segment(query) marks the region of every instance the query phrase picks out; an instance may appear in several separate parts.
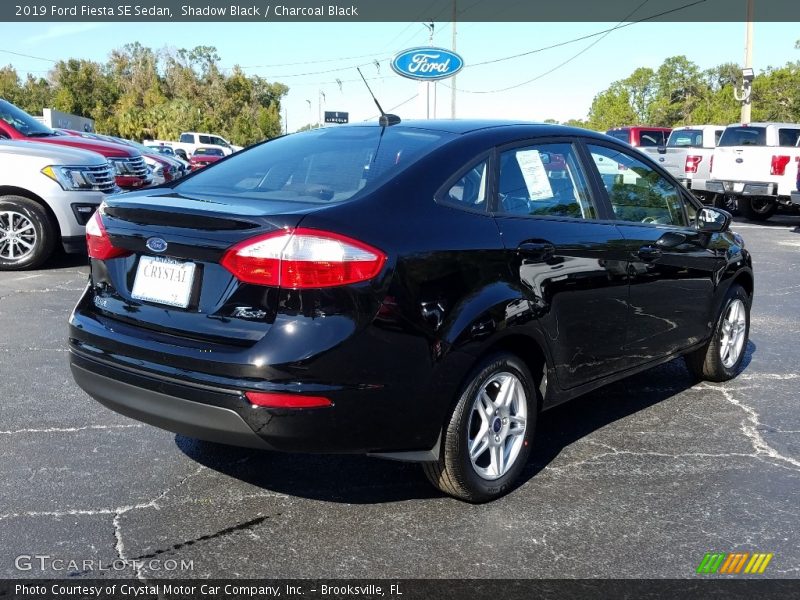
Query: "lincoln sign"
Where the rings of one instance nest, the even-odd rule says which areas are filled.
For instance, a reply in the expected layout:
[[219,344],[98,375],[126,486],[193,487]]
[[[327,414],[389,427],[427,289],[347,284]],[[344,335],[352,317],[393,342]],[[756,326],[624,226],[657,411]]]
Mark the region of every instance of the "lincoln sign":
[[430,81],[448,78],[456,74],[463,66],[463,59],[456,53],[446,49],[433,47],[419,47],[406,50],[396,55],[391,63],[392,69],[398,74],[407,78],[426,81]]

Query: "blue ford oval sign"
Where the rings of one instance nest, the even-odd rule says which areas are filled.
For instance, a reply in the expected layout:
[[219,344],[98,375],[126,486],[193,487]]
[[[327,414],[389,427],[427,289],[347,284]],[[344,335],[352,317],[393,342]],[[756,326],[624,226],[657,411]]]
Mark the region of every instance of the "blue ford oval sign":
[[411,79],[432,81],[451,77],[463,68],[463,59],[456,53],[446,49],[434,47],[418,47],[403,51],[396,55],[391,63],[391,67],[397,74]]
[[167,248],[167,242],[161,238],[155,237],[150,237],[146,242],[146,247],[150,250],[157,253],[164,252]]

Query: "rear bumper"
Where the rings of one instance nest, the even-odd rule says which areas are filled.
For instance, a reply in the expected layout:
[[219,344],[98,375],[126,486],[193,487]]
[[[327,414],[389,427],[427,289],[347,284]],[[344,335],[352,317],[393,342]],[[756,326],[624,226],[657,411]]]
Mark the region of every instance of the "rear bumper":
[[767,182],[748,182],[724,180],[710,180],[706,182],[706,190],[715,193],[730,194],[738,196],[776,196],[778,192],[777,183]]
[[800,190],[791,193],[790,198],[792,204],[800,206]]
[[271,448],[245,422],[236,412],[228,408],[200,403],[128,383],[96,372],[88,362],[71,355],[70,365],[73,376],[78,385],[99,402],[114,411],[137,420],[177,433],[199,439],[240,446],[267,449]]

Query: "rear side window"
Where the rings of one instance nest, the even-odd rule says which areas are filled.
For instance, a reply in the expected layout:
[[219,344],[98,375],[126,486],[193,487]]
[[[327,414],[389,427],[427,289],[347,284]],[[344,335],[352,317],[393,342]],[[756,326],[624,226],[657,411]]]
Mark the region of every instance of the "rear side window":
[[719,146],[723,147],[738,146],[764,146],[766,143],[766,129],[762,127],[727,127],[720,138]]
[[609,147],[589,145],[589,150],[607,191],[616,218],[622,221],[641,223],[686,226],[687,222],[682,198],[677,187],[654,170],[630,154]]
[[702,147],[703,143],[703,134],[702,130],[675,130],[670,136],[667,145],[669,147]]
[[665,143],[665,135],[663,131],[653,130],[641,130],[639,144],[642,147],[652,147],[663,146]]
[[498,186],[498,210],[503,213],[524,216],[554,216],[590,219],[596,217],[596,211],[590,200],[588,189],[571,144],[541,144],[517,148],[502,153],[500,157],[500,170]]
[[788,128],[779,128],[779,146],[786,147],[792,147],[797,146],[800,139],[800,129]]
[[486,210],[487,190],[488,162],[485,160],[468,169],[460,179],[450,187],[447,193],[440,199],[445,203],[464,208],[475,210]]
[[346,200],[383,182],[385,178],[397,174],[437,147],[456,137],[451,133],[426,131],[396,126],[383,129],[376,126],[349,126],[332,128],[324,128],[282,137],[235,154],[208,171],[201,171],[189,179],[176,185],[175,189],[182,193],[202,195],[220,195],[267,201],[332,203]]

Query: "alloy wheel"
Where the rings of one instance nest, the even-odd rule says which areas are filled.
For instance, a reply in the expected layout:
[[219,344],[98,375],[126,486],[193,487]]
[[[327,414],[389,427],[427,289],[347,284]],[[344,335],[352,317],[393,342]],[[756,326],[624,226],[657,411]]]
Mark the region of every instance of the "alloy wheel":
[[26,258],[35,250],[37,241],[37,234],[33,223],[27,215],[13,211],[1,211],[0,216],[0,258],[13,261],[18,261]]
[[473,402],[467,434],[467,446],[471,463],[476,473],[485,480],[495,480],[506,474],[513,466],[523,446],[527,424],[527,401],[524,386],[517,376],[508,372],[501,372],[495,374],[482,385]]
[[729,304],[722,322],[722,336],[720,344],[720,358],[723,364],[727,368],[731,368],[736,364],[740,357],[744,346],[747,323],[746,309],[743,302],[737,298]]

